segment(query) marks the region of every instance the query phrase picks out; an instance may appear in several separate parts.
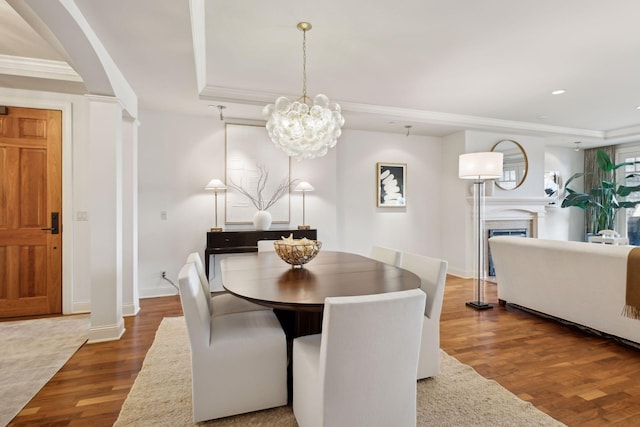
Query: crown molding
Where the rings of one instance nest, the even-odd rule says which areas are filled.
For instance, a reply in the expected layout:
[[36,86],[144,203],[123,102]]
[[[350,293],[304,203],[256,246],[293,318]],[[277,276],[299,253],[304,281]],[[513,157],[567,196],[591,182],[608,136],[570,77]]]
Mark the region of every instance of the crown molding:
[[610,130],[605,132],[605,139],[608,143],[615,144],[625,143],[632,142],[636,142],[640,141],[640,125],[633,126],[622,128]]
[[344,102],[340,102],[343,111],[347,111],[391,117],[421,123],[455,126],[468,129],[519,131],[547,134],[568,135],[604,139],[604,132],[596,130],[572,128],[533,123],[458,114],[411,109],[396,107]]
[[75,82],[83,82],[81,76],[70,66],[66,62],[59,61],[31,58],[7,55],[0,55],[0,74],[28,77]]
[[[605,132],[596,130],[573,128],[533,123],[457,114],[421,110],[388,106],[366,104],[336,100],[341,107],[342,111],[383,117],[388,119],[393,118],[419,123],[451,126],[463,129],[490,130],[500,130],[504,131],[562,135],[569,135],[577,137],[600,139],[605,139]],[[206,85],[200,93],[200,100],[227,102],[255,105],[263,105],[272,103],[280,96],[286,96],[290,99],[298,99],[297,95],[280,94],[264,91]]]

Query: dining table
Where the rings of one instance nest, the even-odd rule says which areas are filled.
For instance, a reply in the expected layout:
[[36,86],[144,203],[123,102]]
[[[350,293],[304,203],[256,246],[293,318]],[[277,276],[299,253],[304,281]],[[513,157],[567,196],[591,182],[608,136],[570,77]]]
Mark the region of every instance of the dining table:
[[320,251],[314,259],[300,267],[293,267],[280,258],[276,252],[260,252],[252,255],[230,256],[220,262],[223,286],[228,292],[236,296],[264,306],[272,307],[282,324],[288,339],[321,332],[324,303],[325,298],[377,294],[420,288],[420,278],[412,272],[358,254],[335,251]]

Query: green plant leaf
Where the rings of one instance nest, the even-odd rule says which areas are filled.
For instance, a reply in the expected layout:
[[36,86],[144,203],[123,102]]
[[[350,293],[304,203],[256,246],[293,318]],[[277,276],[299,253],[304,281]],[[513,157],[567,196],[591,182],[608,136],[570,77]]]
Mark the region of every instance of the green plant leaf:
[[624,162],[622,163],[621,163],[614,165],[613,170],[616,170],[622,167],[627,166],[633,165],[639,162]]
[[[575,179],[579,178],[585,175],[585,173],[576,173],[570,177],[565,183],[565,188]],[[568,187],[567,190],[569,190]]]
[[578,207],[585,210],[591,201],[591,196],[587,194],[574,192],[568,195],[563,201],[561,206],[564,208],[567,207]]
[[620,185],[617,190],[616,192],[619,196],[624,197],[625,197],[629,195],[634,192],[640,191],[640,185],[634,186],[628,186]]
[[640,204],[640,201],[623,201],[625,202],[620,202],[619,205],[622,208],[633,208]]
[[605,172],[609,172],[613,170],[613,165],[610,158],[606,152],[602,150],[598,150],[596,154],[596,161],[599,168],[601,170]]

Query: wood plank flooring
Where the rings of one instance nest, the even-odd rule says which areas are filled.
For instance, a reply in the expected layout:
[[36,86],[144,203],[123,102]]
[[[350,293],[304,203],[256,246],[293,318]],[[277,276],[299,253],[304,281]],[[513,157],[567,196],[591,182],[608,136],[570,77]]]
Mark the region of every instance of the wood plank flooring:
[[[473,300],[473,281],[448,276],[441,325],[441,346],[447,353],[472,366],[482,375],[495,380],[515,394],[569,426],[640,426],[640,351],[512,308],[497,307],[496,288],[495,284],[487,284],[486,300],[496,305],[492,310],[478,312],[465,306],[464,301]],[[121,341],[84,345],[12,422],[9,426],[111,426],[115,421],[162,318],[182,314],[178,296],[141,300],[141,310],[138,316],[125,319],[126,331]]]

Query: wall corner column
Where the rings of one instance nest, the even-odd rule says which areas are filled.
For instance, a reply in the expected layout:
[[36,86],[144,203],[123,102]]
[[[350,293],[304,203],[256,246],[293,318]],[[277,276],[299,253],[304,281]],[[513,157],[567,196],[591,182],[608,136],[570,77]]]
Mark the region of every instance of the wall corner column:
[[123,316],[135,316],[140,308],[139,301],[138,278],[138,168],[138,129],[140,125],[138,120],[125,116],[123,120],[123,184],[122,188],[123,194]]
[[87,95],[89,104],[90,200],[89,225],[90,231],[91,323],[89,334],[89,343],[115,340],[119,339],[125,331],[122,309],[123,271],[122,261],[123,257],[123,171],[122,138],[123,109],[117,98],[105,96]]

